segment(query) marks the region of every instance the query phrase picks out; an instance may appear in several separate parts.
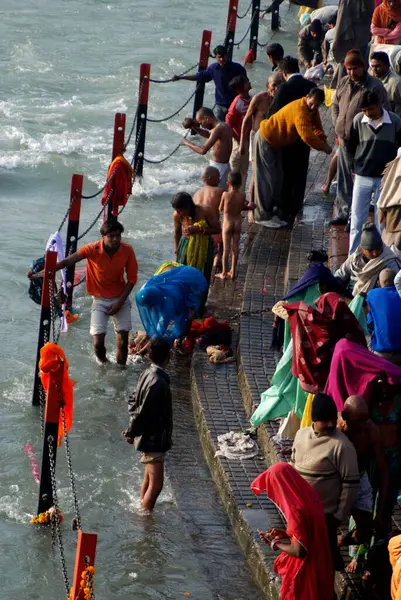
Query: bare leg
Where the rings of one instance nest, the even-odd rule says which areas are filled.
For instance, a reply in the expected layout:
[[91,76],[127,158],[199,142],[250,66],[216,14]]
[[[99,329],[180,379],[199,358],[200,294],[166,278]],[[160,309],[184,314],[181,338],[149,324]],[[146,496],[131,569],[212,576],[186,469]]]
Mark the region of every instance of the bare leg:
[[121,331],[116,334],[117,359],[118,365],[125,365],[127,360],[128,352],[128,347],[129,331]]
[[104,363],[108,362],[108,360],[106,356],[105,339],[106,334],[100,334],[98,335],[94,335],[93,338],[93,342],[95,354],[97,358],[100,362]]
[[147,491],[149,486],[149,475],[146,463],[145,465],[144,478],[141,486],[140,493],[140,498],[142,502]]
[[156,503],[156,501],[162,490],[164,481],[164,462],[158,462],[156,463],[150,463],[146,464],[146,470],[148,474],[149,478],[149,483],[143,499],[143,507],[147,510],[152,511]]
[[222,263],[223,245],[224,244],[220,243],[217,246],[217,253],[214,260],[214,267],[216,268],[220,268]]
[[228,262],[231,249],[231,241],[232,233],[231,229],[232,227],[230,223],[227,227],[224,223],[223,225],[223,253],[222,268],[222,272],[216,275],[216,277],[223,279],[227,278],[227,274]]
[[228,279],[234,280],[239,254],[240,233],[241,231],[241,221],[238,222],[240,223],[236,223],[235,228],[232,235],[232,258],[231,269],[228,275]]
[[321,190],[325,193],[329,193],[331,186],[333,180],[336,175],[337,171],[337,154],[335,153],[331,159],[325,183],[321,186]]

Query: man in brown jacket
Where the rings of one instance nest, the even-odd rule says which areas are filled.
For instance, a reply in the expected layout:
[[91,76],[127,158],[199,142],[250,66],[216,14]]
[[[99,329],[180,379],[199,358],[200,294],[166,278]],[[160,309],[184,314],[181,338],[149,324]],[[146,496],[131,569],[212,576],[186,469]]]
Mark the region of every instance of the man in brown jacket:
[[332,118],[336,136],[339,143],[337,177],[337,194],[335,204],[336,218],[330,222],[334,225],[346,225],[348,221],[352,197],[353,184],[352,175],[352,157],[346,149],[346,145],[349,140],[354,117],[360,112],[362,99],[366,90],[375,91],[385,109],[389,109],[387,93],[381,81],[369,75],[365,68],[365,64],[361,53],[357,50],[352,50],[347,53],[344,63],[347,75],[340,80],[333,99],[332,108]]

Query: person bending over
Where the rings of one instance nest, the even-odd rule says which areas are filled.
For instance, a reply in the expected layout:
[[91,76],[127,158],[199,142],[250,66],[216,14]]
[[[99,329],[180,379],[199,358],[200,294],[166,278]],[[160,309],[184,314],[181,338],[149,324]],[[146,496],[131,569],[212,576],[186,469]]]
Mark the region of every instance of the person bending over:
[[[117,363],[125,366],[128,354],[128,338],[131,327],[131,303],[129,297],[131,292],[137,281],[138,267],[134,251],[131,245],[121,241],[121,236],[124,230],[123,225],[117,221],[107,221],[100,227],[101,240],[85,245],[56,265],[56,271],[70,267],[82,260],[87,259],[86,280],[86,292],[93,297],[90,331],[93,338],[93,343],[96,357],[102,364],[107,362],[105,339],[109,317],[113,319],[116,336],[117,354]],[[28,272],[28,278],[38,278],[43,277],[44,271],[33,274]]]
[[172,448],[172,432],[173,428],[172,405],[172,399],[170,387],[170,379],[166,371],[169,362],[170,352],[170,345],[165,339],[156,339],[151,342],[149,354],[151,365],[140,376],[134,393],[128,403],[128,410],[130,418],[128,429],[122,433],[127,442],[134,445],[141,454],[141,462],[145,467],[144,477],[141,488],[140,497],[144,509],[152,511],[162,490],[164,481],[164,466],[165,454]]

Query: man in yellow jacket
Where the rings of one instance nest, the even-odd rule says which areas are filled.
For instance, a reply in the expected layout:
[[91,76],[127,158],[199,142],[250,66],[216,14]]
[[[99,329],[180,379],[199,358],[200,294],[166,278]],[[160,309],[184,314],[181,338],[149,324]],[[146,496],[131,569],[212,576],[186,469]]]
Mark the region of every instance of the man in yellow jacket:
[[255,137],[254,148],[255,152],[254,165],[255,187],[255,201],[256,205],[255,216],[256,222],[268,227],[275,228],[286,226],[286,222],[280,220],[274,213],[279,207],[280,195],[283,179],[281,160],[281,149],[292,144],[301,139],[313,149],[324,152],[329,155],[332,150],[328,144],[322,126],[319,114],[319,107],[324,101],[324,91],[318,88],[313,88],[306,97],[291,102],[269,118],[262,121]]

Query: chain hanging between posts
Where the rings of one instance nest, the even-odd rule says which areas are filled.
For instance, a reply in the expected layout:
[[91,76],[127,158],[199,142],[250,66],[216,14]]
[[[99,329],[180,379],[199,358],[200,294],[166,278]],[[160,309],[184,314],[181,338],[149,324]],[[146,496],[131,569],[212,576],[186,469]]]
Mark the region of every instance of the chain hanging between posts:
[[[181,145],[181,140],[178,145],[164,158],[159,160],[153,159],[149,159],[145,157],[144,158],[144,162],[152,164],[160,164],[166,161],[177,152]],[[188,130],[184,137],[185,140],[188,137],[190,130]]]
[[[77,495],[76,488],[75,479],[75,475],[72,468],[71,453],[69,442],[68,434],[66,424],[65,409],[63,404],[61,404],[61,409],[62,421],[64,433],[65,449],[70,481],[73,498],[75,513],[75,518],[76,528],[81,531],[81,519]],[[58,386],[58,391],[61,403],[63,402],[62,393],[60,388]]]
[[57,231],[60,232],[66,221],[69,215],[71,209],[76,199],[76,192],[71,199],[70,202],[69,206],[59,226]]
[[[173,78],[157,80],[149,78],[149,81],[153,83],[167,83],[175,81],[175,79]],[[180,77],[184,76],[191,71],[199,66],[199,63],[195,63],[197,64],[193,65],[183,72],[178,75],[178,77]]]
[[49,460],[51,481],[53,500],[53,504],[55,511],[52,521],[52,536],[55,528],[55,536],[57,536],[60,558],[61,565],[65,588],[68,600],[70,591],[70,588],[66,563],[61,529],[60,524],[60,516],[57,493],[57,485],[55,471],[55,463],[52,444],[55,440],[50,434],[47,438],[49,454]]
[[106,181],[102,187],[98,191],[91,195],[87,195],[87,196],[82,194],[81,197],[81,198],[86,199],[91,199],[96,197],[102,193],[105,189],[106,187],[112,180],[114,177],[115,173],[113,170],[113,172],[109,178]]
[[55,285],[55,272],[53,276],[49,277],[49,300],[50,304],[51,324],[53,343],[58,344],[59,339],[61,331],[62,320],[62,316],[60,316],[59,321],[58,329],[56,333],[56,324],[55,301],[55,297],[54,293],[55,289],[54,283]]
[[149,122],[158,123],[170,120],[176,116],[186,107],[196,94],[199,87],[199,83],[198,83],[195,89],[195,90],[182,106],[172,114],[166,117],[159,119],[147,118],[146,120]]
[[244,35],[239,42],[233,44],[237,47],[238,48],[239,48],[241,43],[246,39],[255,19],[258,18],[259,18],[259,12],[257,11],[255,11],[251,20],[249,26],[246,31]]
[[101,216],[107,206],[112,195],[114,191],[113,187],[109,193],[105,203],[102,207],[101,209],[89,226],[81,235],[77,237],[77,242],[81,240],[96,224],[98,220]]
[[251,9],[252,5],[252,0],[251,1],[245,13],[242,15],[237,14],[237,17],[238,19],[242,19],[246,17],[249,13]]
[[138,116],[140,107],[139,100],[141,98],[145,81],[144,77],[141,82],[141,83],[138,95],[138,100],[136,109],[133,123],[130,130],[128,137],[125,143],[124,144],[124,152],[125,152],[131,140],[134,131]]

